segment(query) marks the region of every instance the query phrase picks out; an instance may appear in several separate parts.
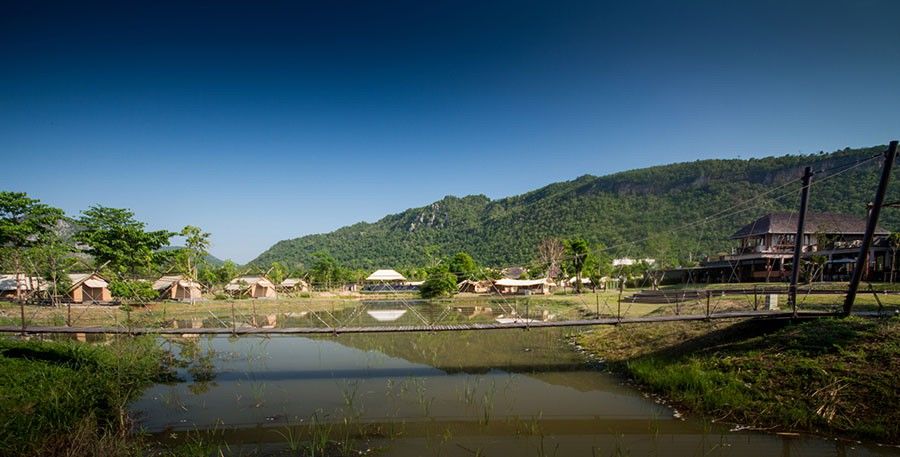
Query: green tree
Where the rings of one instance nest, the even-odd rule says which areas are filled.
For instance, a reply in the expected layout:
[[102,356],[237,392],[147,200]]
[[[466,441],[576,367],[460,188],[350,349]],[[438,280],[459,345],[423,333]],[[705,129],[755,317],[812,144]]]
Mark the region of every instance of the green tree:
[[448,261],[448,270],[456,276],[458,283],[466,279],[475,279],[479,274],[480,268],[472,256],[465,252],[458,252]]
[[185,261],[185,269],[184,274],[191,279],[198,280],[198,267],[206,263],[206,258],[208,255],[208,249],[210,245],[210,233],[202,231],[199,227],[188,225],[181,230],[179,235],[185,238],[185,246],[183,250]]
[[287,269],[279,262],[273,262],[270,267],[267,274],[268,279],[276,285],[280,285],[287,277]]
[[326,252],[319,251],[313,254],[313,259],[312,266],[310,270],[310,277],[313,282],[324,285],[327,288],[331,288],[332,283],[340,279],[340,267],[332,256]]
[[581,293],[582,289],[582,275],[584,268],[588,261],[589,253],[590,253],[588,244],[585,240],[579,238],[565,241],[565,246],[567,259],[576,277],[576,292]]
[[100,264],[107,264],[110,270],[118,275],[129,274],[136,278],[138,272],[147,270],[161,257],[167,255],[158,253],[160,248],[167,245],[174,233],[164,230],[153,231],[149,232],[145,231],[145,224],[134,219],[134,215],[131,210],[105,207],[97,205],[83,211],[79,223],[84,229],[75,235],[76,240],[88,246],[87,252]]
[[216,275],[218,280],[218,284],[222,285],[226,284],[238,276],[238,267],[234,262],[230,260],[225,260],[216,270]]
[[[0,246],[10,250],[15,274],[19,275],[23,274],[22,261],[26,248],[38,246],[47,241],[57,223],[65,217],[62,210],[48,206],[35,199],[29,198],[26,193],[2,191],[0,195]],[[21,290],[16,287],[16,300],[22,300]]]
[[420,287],[420,296],[427,299],[446,296],[451,296],[457,292],[457,276],[451,272],[445,263],[441,263],[429,269],[428,276],[425,281]]

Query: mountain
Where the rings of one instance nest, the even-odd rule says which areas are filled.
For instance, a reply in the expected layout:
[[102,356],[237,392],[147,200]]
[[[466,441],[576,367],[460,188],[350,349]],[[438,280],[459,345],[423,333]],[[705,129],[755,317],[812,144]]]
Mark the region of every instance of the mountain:
[[[209,265],[214,266],[218,266],[223,265],[224,261],[211,254],[207,254],[204,259]],[[184,249],[184,246],[165,246],[161,248],[160,247],[160,251],[167,251]]]
[[[555,183],[521,195],[492,200],[483,195],[444,198],[430,205],[387,216],[374,223],[360,222],[329,233],[310,235],[278,242],[251,262],[264,265],[274,261],[310,265],[311,253],[326,251],[344,266],[363,269],[422,266],[426,261],[425,246],[438,245],[443,256],[465,250],[481,263],[493,266],[524,264],[535,258],[537,244],[543,239],[581,237],[593,244],[602,243],[610,255],[665,258],[674,263],[730,250],[729,236],[742,225],[770,211],[795,211],[799,204],[799,178],[805,165],[817,172],[810,193],[810,211],[831,211],[863,216],[876,188],[881,160],[864,160],[884,152],[885,146],[843,150],[837,152],[750,159],[706,160],[651,167],[598,177],[587,174],[571,181]],[[890,230],[900,229],[900,213],[895,210],[884,210],[881,225]],[[887,201],[900,200],[900,186],[891,186]],[[690,223],[687,229],[673,230]]]

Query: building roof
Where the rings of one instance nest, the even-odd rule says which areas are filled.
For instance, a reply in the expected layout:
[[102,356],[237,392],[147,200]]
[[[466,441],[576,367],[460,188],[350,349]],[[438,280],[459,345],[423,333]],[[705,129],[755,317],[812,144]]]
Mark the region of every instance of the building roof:
[[379,269],[367,277],[366,280],[371,281],[393,281],[397,280],[401,281],[405,281],[406,279],[403,275],[392,269]]
[[[581,283],[584,284],[591,284],[592,282],[590,278],[588,277],[582,277],[581,279]],[[577,277],[573,276],[568,280],[568,284],[575,284],[577,281]]]
[[[805,222],[804,230],[805,234],[812,234],[816,233],[850,235],[862,235],[866,227],[866,220],[857,216],[835,213],[808,213]],[[797,229],[798,217],[797,213],[780,212],[767,214],[740,229],[732,235],[730,239],[735,239],[768,234],[795,234]],[[876,235],[888,235],[889,232],[880,227],[876,227]]]
[[29,277],[21,274],[0,274],[0,291],[15,291],[18,283],[18,289],[22,291],[33,291],[36,285],[39,290],[46,290],[48,282],[42,278],[34,276]]
[[154,290],[162,291],[168,289],[176,284],[180,287],[187,288],[200,288],[200,283],[186,279],[181,275],[168,275],[161,277],[154,282],[152,286]]
[[92,288],[105,288],[109,286],[107,281],[95,273],[75,273],[71,274],[67,274],[72,284],[70,290],[82,285],[82,284]]
[[232,279],[225,288],[227,290],[241,290],[256,285],[264,287],[275,287],[267,278],[260,276],[242,276]]
[[543,278],[530,280],[521,280],[515,279],[503,278],[495,281],[495,285],[499,286],[510,287],[526,287],[547,284],[549,285],[552,284],[547,278]]
[[301,279],[295,278],[288,278],[283,280],[280,284],[280,286],[285,287],[294,287],[298,285],[306,285],[306,282]]

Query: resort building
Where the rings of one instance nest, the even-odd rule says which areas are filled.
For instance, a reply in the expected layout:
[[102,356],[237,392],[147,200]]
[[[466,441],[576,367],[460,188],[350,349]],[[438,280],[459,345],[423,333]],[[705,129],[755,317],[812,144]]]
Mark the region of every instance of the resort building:
[[108,287],[109,285],[107,281],[96,273],[80,273],[68,275],[71,285],[67,294],[69,300],[74,303],[106,303],[112,300],[111,293]]
[[[766,282],[787,280],[790,275],[798,221],[797,213],[773,213],[765,215],[742,227],[729,238],[737,243],[730,253],[707,259],[699,267],[671,270],[666,275],[673,274],[685,282]],[[801,259],[818,264],[817,280],[834,281],[849,281],[858,256],[867,222],[864,218],[844,214],[830,213],[808,213],[804,226],[804,233],[801,239]],[[864,280],[883,280],[890,269],[890,249],[887,242],[888,231],[877,226],[873,245],[869,251]]]
[[18,296],[23,297],[31,296],[34,292],[41,292],[47,290],[47,286],[48,282],[42,278],[34,276],[27,276],[23,274],[0,274],[0,299],[17,299],[17,290],[19,291]]
[[524,280],[504,278],[494,281],[494,287],[497,292],[501,294],[514,294],[537,295],[551,294],[551,288],[556,287],[553,282],[546,278],[530,280]]
[[490,281],[476,281],[467,279],[463,281],[458,284],[458,291],[461,293],[487,293],[491,292],[493,283]]
[[408,282],[406,278],[398,272],[392,269],[379,269],[369,275],[366,279],[367,284],[363,288],[362,292],[406,292],[417,291],[421,282],[414,283]]
[[160,298],[164,299],[184,301],[194,301],[202,299],[202,289],[200,283],[187,279],[180,275],[172,275],[170,276],[163,276],[156,280],[152,285],[153,289],[160,293]]
[[230,281],[225,288],[226,292],[235,297],[244,298],[272,299],[277,298],[277,293],[274,284],[266,278],[262,276],[241,276]]
[[287,278],[282,281],[278,286],[281,291],[286,292],[305,292],[309,291],[309,285],[304,280],[297,278]]

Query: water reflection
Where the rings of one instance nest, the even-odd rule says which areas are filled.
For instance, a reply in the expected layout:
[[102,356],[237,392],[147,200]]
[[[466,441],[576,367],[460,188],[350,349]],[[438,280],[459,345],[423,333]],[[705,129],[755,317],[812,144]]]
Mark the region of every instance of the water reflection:
[[[731,456],[782,455],[898,455],[897,449],[854,446],[812,437],[784,437],[750,432],[730,433],[727,427],[696,420],[677,420],[670,409],[656,404],[611,376],[598,372],[568,346],[563,330],[546,329],[526,331],[419,333],[308,338],[296,337],[209,337],[162,340],[180,359],[178,374],[185,382],[154,386],[133,406],[142,426],[168,444],[186,441],[199,429],[228,444],[225,454],[301,455],[326,453],[338,455],[375,449],[380,455],[403,456],[426,455],[727,455]],[[370,311],[395,313],[395,322],[410,318],[410,309],[383,308]],[[457,313],[461,320],[476,314]],[[379,320],[366,312],[363,319]],[[480,310],[492,319],[495,314]]]

